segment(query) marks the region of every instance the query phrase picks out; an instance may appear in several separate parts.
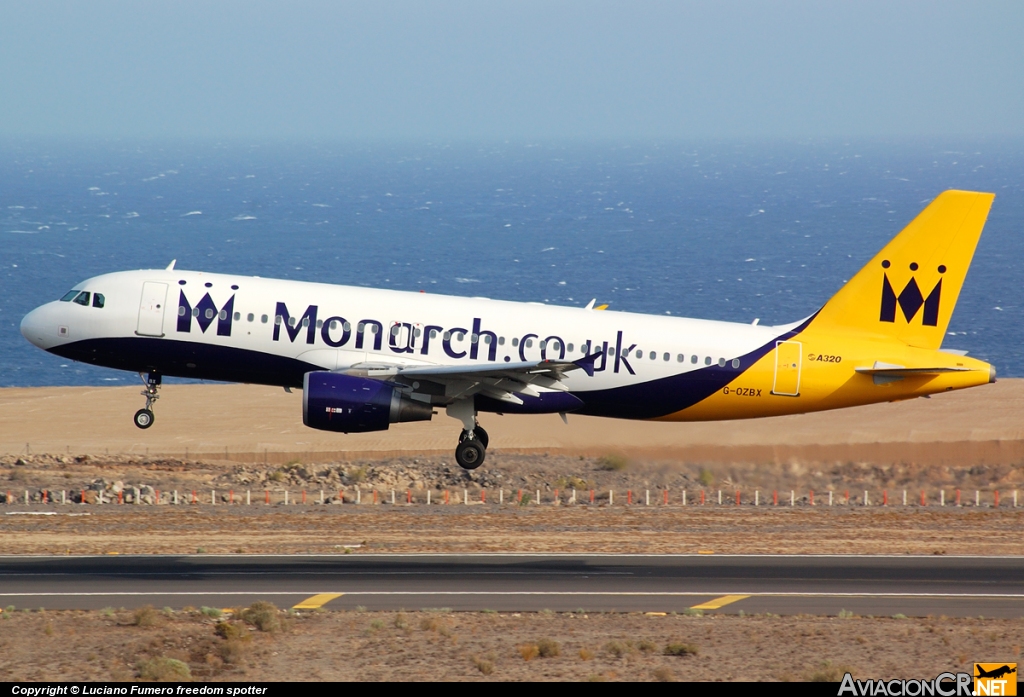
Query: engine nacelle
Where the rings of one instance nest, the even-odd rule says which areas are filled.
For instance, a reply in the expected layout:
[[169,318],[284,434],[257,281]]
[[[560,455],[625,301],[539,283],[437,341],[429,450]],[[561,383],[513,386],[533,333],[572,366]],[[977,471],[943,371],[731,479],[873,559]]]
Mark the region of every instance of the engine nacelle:
[[408,398],[392,385],[386,382],[325,371],[316,371],[305,374],[303,398],[303,423],[309,427],[322,430],[350,433],[388,430],[390,423],[430,420],[433,414],[431,405]]

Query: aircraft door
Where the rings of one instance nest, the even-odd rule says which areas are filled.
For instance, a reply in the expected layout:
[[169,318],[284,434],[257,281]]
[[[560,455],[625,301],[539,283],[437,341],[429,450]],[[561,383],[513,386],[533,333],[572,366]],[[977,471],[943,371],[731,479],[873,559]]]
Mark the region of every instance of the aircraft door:
[[168,285],[164,283],[150,282],[144,282],[140,304],[136,334],[142,336],[163,337],[164,312]]
[[799,396],[800,378],[801,374],[802,346],[801,342],[787,341],[777,341],[775,353],[775,373],[772,394],[783,396]]

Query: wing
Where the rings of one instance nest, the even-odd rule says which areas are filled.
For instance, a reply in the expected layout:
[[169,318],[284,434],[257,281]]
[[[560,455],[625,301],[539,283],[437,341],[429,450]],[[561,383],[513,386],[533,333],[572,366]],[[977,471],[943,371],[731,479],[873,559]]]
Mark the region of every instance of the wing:
[[575,361],[545,360],[509,363],[489,363],[466,366],[451,365],[445,366],[362,365],[345,372],[394,382],[447,402],[478,394],[513,404],[524,404],[519,395],[538,397],[544,392],[568,392],[569,388],[563,381],[567,373],[582,369],[588,376],[593,376],[595,360],[602,354],[598,352]]

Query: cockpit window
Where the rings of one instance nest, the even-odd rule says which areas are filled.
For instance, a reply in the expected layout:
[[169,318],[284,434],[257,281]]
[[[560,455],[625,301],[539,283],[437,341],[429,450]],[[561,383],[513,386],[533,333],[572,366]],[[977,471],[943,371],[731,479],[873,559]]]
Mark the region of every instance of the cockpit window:
[[64,302],[68,302],[75,298],[81,291],[77,290],[71,290],[62,297],[60,301]]
[[104,295],[100,293],[94,293],[93,299],[92,306],[96,308],[104,308],[105,299]]
[[74,302],[83,306],[88,306],[90,302],[91,292],[83,291],[76,296],[73,301]]

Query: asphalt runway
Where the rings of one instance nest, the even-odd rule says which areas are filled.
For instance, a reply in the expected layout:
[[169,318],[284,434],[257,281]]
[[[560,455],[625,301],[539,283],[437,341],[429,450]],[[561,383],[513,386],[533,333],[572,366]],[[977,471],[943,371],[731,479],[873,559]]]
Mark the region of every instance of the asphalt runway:
[[1024,557],[700,555],[372,555],[356,553],[349,555],[249,555],[0,557],[0,607],[76,609],[207,606],[227,609],[266,599],[281,607],[382,610],[447,608],[452,610],[682,612],[695,607],[707,612],[836,615],[845,610],[857,615],[1015,618],[1024,616]]

